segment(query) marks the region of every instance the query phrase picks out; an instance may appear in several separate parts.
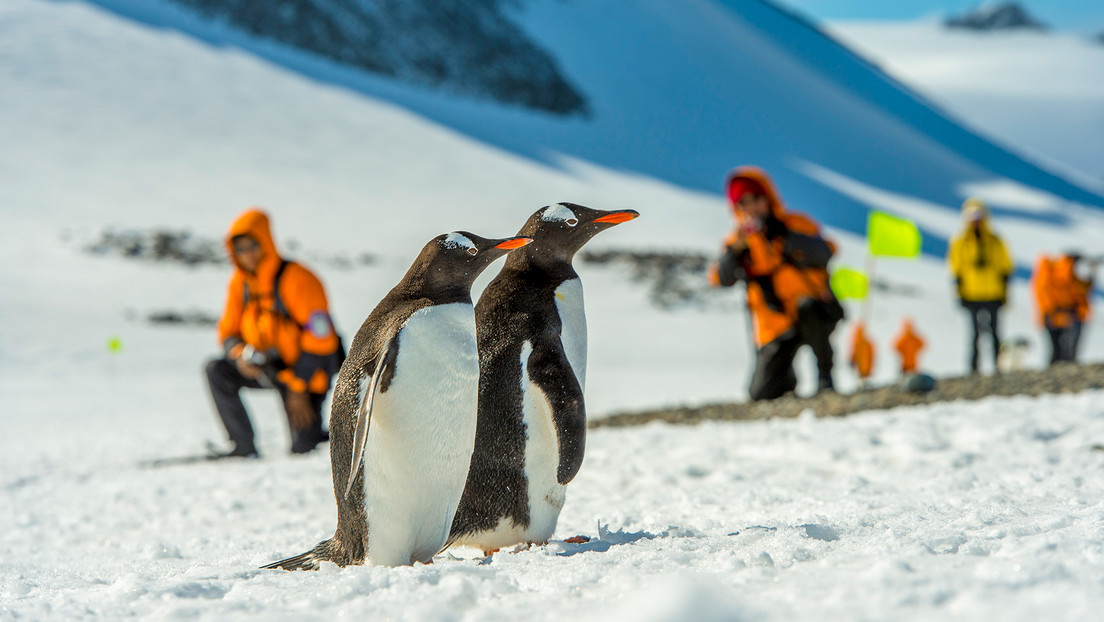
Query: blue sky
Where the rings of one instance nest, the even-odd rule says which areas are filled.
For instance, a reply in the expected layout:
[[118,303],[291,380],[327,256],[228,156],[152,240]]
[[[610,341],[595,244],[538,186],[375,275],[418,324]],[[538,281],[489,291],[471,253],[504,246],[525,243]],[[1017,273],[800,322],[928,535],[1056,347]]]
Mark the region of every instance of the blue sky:
[[[865,19],[887,20],[908,20],[935,15],[961,13],[982,3],[978,0],[774,0],[780,4],[793,8],[804,14],[817,20]],[[1020,4],[1037,19],[1056,29],[1090,33],[1104,32],[1104,0],[1020,0]]]

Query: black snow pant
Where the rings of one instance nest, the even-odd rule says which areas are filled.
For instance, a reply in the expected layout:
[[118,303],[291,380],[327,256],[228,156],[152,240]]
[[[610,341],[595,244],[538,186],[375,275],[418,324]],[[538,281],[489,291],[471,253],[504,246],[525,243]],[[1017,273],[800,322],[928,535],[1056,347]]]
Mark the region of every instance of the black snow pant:
[[802,345],[809,345],[817,361],[819,390],[834,389],[832,374],[834,353],[830,338],[837,321],[826,316],[815,301],[807,298],[798,308],[797,321],[793,330],[766,344],[757,351],[756,367],[748,394],[752,400],[767,400],[777,398],[796,389],[797,383],[793,362],[797,352]]
[[290,431],[292,453],[305,453],[311,451],[318,443],[328,440],[328,434],[322,430],[321,409],[326,395],[311,393],[310,398],[314,416],[312,425],[305,429],[298,429],[293,425],[291,416],[287,409],[286,399],[289,391],[285,384],[273,381],[264,384],[260,381],[246,378],[238,370],[234,362],[225,358],[211,360],[206,367],[206,374],[213,401],[230,440],[238,448],[247,450],[254,449],[254,432],[239,392],[242,388],[259,389],[275,389],[279,394],[284,405]]
[[967,309],[971,316],[972,336],[972,342],[970,360],[970,373],[978,372],[979,364],[979,344],[982,331],[989,332],[992,341],[994,368],[1000,351],[999,324],[998,325],[999,311],[1004,302],[996,300],[994,301],[962,301],[963,307]]
[[1074,321],[1071,325],[1064,328],[1046,327],[1051,341],[1052,349],[1050,364],[1052,365],[1060,361],[1067,361],[1072,362],[1076,361],[1077,351],[1082,330],[1082,322]]

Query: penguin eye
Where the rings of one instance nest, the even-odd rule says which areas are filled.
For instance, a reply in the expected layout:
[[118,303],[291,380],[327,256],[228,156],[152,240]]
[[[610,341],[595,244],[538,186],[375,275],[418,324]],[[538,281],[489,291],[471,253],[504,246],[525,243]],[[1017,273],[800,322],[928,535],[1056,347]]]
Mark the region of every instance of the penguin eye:
[[574,218],[570,218],[565,221],[569,226],[574,227],[579,223],[578,219]]
[[473,256],[477,255],[478,251],[479,250],[473,247],[471,247],[467,249],[468,254],[472,256]]

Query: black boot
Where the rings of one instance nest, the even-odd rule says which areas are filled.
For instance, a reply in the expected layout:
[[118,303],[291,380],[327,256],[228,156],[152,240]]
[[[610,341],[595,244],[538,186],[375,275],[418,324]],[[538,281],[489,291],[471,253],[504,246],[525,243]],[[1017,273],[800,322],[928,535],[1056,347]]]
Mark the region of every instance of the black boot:
[[208,448],[209,453],[208,458],[214,460],[229,458],[259,458],[258,452],[253,444],[235,444],[233,448],[228,451],[221,450],[209,443]]

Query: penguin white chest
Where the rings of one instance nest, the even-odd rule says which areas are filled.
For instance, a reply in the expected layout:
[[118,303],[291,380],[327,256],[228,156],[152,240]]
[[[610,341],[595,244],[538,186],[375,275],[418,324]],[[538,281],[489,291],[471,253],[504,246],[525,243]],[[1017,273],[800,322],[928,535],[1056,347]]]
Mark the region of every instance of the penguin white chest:
[[522,416],[526,431],[524,471],[527,485],[529,516],[529,526],[519,535],[522,541],[544,543],[552,536],[566,497],[566,487],[557,481],[559,457],[559,446],[551,403],[541,387],[529,379],[528,361],[532,348],[529,342],[524,342],[522,350],[522,387],[523,391]]
[[574,278],[564,282],[557,287],[554,294],[555,306],[561,322],[561,342],[568,360],[577,377],[581,388],[585,390],[587,355],[587,329],[584,306],[583,290],[580,278]]
[[364,455],[364,496],[368,527],[368,562],[375,565],[399,565],[428,560],[443,548],[464,487],[475,440],[479,367],[473,307],[469,304],[456,303],[426,307],[412,314],[398,334],[398,352],[389,386],[376,394]]

